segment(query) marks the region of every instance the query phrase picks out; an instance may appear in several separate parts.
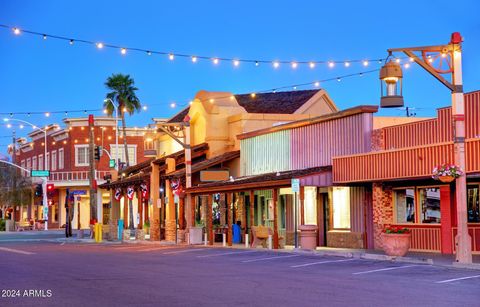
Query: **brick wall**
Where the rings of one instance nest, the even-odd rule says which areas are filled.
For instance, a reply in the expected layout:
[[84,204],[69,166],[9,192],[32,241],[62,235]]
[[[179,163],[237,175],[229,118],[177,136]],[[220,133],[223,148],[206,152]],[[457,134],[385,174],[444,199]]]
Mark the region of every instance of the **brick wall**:
[[372,131],[372,151],[378,151],[383,150],[385,149],[384,130],[385,129],[377,129]]
[[374,249],[382,249],[381,238],[381,234],[385,224],[393,224],[393,194],[391,186],[386,186],[380,183],[373,183],[373,213],[374,235]]

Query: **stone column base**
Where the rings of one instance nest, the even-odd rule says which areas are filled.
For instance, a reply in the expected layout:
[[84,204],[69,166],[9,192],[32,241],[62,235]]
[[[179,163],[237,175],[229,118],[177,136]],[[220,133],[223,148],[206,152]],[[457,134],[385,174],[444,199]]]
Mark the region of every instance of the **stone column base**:
[[177,242],[180,243],[185,243],[186,241],[186,235],[188,234],[186,230],[184,230],[180,229],[179,231],[178,229],[178,235]]
[[160,241],[160,225],[159,220],[154,220],[151,225],[150,230],[150,240],[153,241]]
[[165,235],[165,240],[168,241],[175,242],[176,236],[176,224],[175,220],[172,221],[166,220]]
[[145,240],[145,233],[143,229],[137,229],[135,235],[136,240]]

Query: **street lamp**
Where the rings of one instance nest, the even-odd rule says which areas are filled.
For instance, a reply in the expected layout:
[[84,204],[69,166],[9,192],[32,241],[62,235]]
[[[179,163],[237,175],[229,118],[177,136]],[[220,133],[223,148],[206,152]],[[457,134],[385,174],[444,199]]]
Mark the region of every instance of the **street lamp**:
[[382,108],[401,107],[404,105],[404,102],[402,94],[402,79],[403,75],[402,73],[401,66],[393,61],[390,60],[382,67],[380,71],[381,89],[381,104],[380,102]]
[[[44,170],[48,170],[47,159],[47,145],[48,147],[47,138],[47,128],[43,129],[42,129],[35,125],[27,121],[19,119],[11,118],[4,118],[3,120],[6,122],[14,121],[30,125],[32,128],[37,129],[44,133]],[[48,207],[47,188],[47,184],[48,178],[45,178],[45,179],[42,184],[43,194],[43,198],[42,202],[44,210],[45,220],[45,230],[48,230]]]
[[116,125],[115,131],[116,145],[115,166],[118,173],[119,167],[119,161],[118,138],[118,107],[111,98],[107,98],[103,100],[105,101],[103,102],[110,102],[114,108],[115,112],[115,127]]
[[[454,150],[454,158],[455,164],[465,171],[465,115],[464,111],[465,105],[464,101],[462,75],[462,59],[461,44],[463,40],[460,33],[456,32],[451,35],[451,39],[449,43],[445,45],[415,47],[388,49],[388,53],[399,52],[403,52],[412,60],[418,64],[444,85],[451,91],[452,107],[452,120],[454,124],[453,134]],[[457,210],[457,218],[458,230],[455,238],[456,246],[456,261],[460,263],[472,263],[472,247],[471,238],[468,232],[467,218],[466,175],[463,175],[456,179],[455,193]],[[450,82],[441,75],[450,74],[451,80]],[[421,53],[419,56],[414,52]]]

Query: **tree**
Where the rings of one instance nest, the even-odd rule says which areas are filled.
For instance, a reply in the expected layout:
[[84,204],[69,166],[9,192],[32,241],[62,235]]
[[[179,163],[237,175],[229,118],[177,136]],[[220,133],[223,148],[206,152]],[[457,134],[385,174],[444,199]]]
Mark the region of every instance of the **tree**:
[[[112,115],[115,110],[115,108],[111,101],[116,102],[118,107],[117,109],[120,114],[122,121],[123,138],[126,163],[127,168],[130,165],[127,142],[126,129],[125,112],[131,115],[141,110],[141,104],[135,92],[139,89],[134,86],[134,80],[129,75],[117,74],[112,74],[112,76],[108,77],[105,86],[111,91],[106,95],[106,99],[104,103],[104,107],[107,111],[107,114]],[[129,200],[129,219],[130,229],[133,229],[133,205],[131,200]]]
[[30,178],[21,175],[21,172],[16,168],[12,166],[7,165],[0,162],[0,204],[4,209],[9,206],[14,208],[17,206],[21,206],[30,203],[32,198],[33,194],[32,182]]
[[104,107],[110,117],[116,109],[109,99],[117,103],[118,111],[122,121],[123,138],[126,163],[127,168],[130,164],[128,153],[127,139],[126,134],[126,128],[125,113],[131,115],[141,110],[141,104],[138,97],[135,95],[138,88],[134,86],[134,81],[129,75],[117,74],[112,74],[112,76],[108,77],[105,86],[111,91],[106,96],[107,100],[104,101]]

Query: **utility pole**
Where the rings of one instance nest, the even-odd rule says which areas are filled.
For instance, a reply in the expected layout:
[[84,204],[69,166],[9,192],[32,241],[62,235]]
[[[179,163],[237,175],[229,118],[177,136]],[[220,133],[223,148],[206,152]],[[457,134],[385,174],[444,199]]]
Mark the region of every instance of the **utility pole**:
[[[13,206],[13,221],[15,221],[16,211],[16,205],[14,201],[15,199],[16,190],[17,182],[16,184],[17,169],[14,169],[12,179],[12,192],[10,201]],[[12,163],[16,165],[16,133],[14,129],[12,132]]]
[[89,150],[88,154],[89,158],[89,178],[90,194],[89,192],[90,200],[90,216],[91,220],[97,220],[97,205],[96,188],[97,190],[96,181],[95,170],[94,147],[94,117],[91,113],[88,117],[89,139]]

